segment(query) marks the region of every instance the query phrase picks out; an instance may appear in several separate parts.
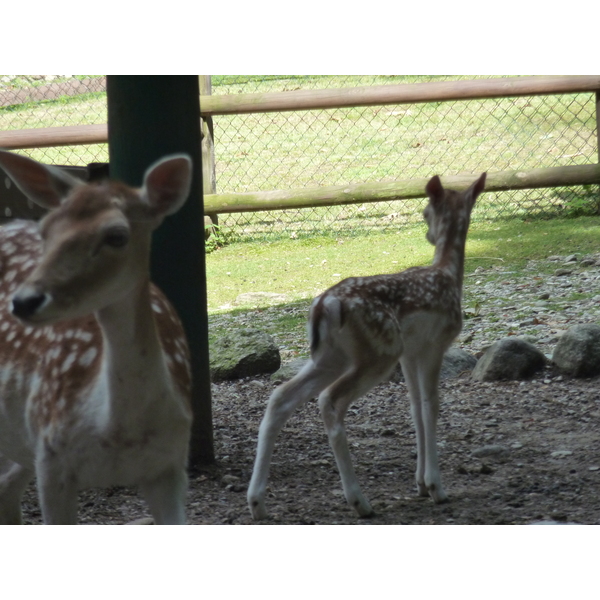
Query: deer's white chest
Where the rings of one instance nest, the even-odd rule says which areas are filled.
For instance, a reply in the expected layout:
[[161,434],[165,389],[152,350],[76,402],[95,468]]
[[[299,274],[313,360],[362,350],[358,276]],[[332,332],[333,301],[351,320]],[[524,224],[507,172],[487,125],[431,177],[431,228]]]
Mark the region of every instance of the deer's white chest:
[[[121,386],[116,385],[105,377],[101,376],[88,397],[88,401],[79,408],[80,413],[74,422],[66,425],[63,430],[50,426],[38,434],[50,453],[56,452],[57,460],[63,460],[65,472],[77,473],[78,487],[102,487],[114,485],[134,485],[147,478],[152,478],[160,474],[162,470],[174,466],[185,468],[189,439],[191,416],[178,392],[158,377],[149,373],[140,373],[126,378]],[[69,445],[69,453],[60,452],[62,445]]]

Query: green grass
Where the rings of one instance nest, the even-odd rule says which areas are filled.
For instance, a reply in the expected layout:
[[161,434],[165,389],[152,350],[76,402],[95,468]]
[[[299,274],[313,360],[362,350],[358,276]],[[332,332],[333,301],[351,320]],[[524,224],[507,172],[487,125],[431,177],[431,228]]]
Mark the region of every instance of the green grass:
[[[284,362],[299,356],[307,356],[306,321],[310,302],[314,296],[345,276],[395,272],[411,266],[431,264],[434,249],[425,239],[425,226],[411,225],[393,233],[334,238],[322,237],[309,240],[285,240],[269,243],[234,243],[207,256],[207,279],[210,335],[211,340],[238,327],[256,328],[272,335],[279,346]],[[553,273],[558,263],[543,261],[549,256],[577,253],[581,256],[597,252],[600,233],[600,217],[580,217],[571,219],[531,220],[512,219],[500,222],[476,222],[471,225],[466,247],[464,307],[476,312],[479,307],[478,285],[493,281],[520,280],[524,282]],[[237,295],[249,291],[266,291],[286,294],[289,300],[274,306],[235,305]],[[517,321],[522,315],[513,298],[500,299],[503,307],[515,306],[514,317]],[[567,302],[573,302],[590,295],[573,290]],[[497,326],[488,326],[489,332],[506,330],[505,323],[499,317]],[[551,309],[564,310],[565,303],[548,302]],[[540,261],[532,273],[530,260]]]
[[[426,241],[424,224],[402,227],[395,232],[339,237],[326,236],[295,240],[285,239],[273,242],[253,243],[234,243],[207,255],[208,303],[209,311],[228,310],[233,306],[237,296],[246,291],[259,291],[286,294],[291,302],[311,298],[345,277],[399,271],[412,266],[430,264],[434,248]],[[473,222],[467,239],[465,271],[469,274],[479,266],[486,267],[501,265],[506,268],[522,269],[530,259],[541,259],[553,254],[590,253],[597,251],[600,234],[600,217],[582,217],[575,219],[532,220],[526,221],[519,219],[491,222]]]
[[[467,241],[467,253],[466,270],[470,271],[479,266],[489,266],[494,263],[488,261],[484,256],[494,259],[502,259],[504,264],[517,269],[523,268],[529,259],[538,260],[554,254],[558,255],[576,253],[584,255],[598,251],[598,241],[600,234],[600,217],[583,217],[570,219],[530,220],[513,220],[472,224]],[[548,272],[556,267],[548,267]]]

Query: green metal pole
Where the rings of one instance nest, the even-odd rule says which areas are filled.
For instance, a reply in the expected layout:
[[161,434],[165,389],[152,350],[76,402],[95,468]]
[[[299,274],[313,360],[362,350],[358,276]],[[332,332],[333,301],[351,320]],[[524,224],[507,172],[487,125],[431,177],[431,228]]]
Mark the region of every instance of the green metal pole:
[[189,199],[178,213],[167,218],[154,234],[151,258],[151,278],[164,292],[174,305],[183,323],[189,342],[192,359],[193,388],[192,397],[194,420],[190,453],[190,466],[214,463],[214,457],[208,350],[208,330],[204,241],[199,92],[198,76],[107,76],[109,154],[111,177],[133,186],[140,186],[146,169],[155,161],[168,154],[184,152],[191,156],[194,166],[194,177]]

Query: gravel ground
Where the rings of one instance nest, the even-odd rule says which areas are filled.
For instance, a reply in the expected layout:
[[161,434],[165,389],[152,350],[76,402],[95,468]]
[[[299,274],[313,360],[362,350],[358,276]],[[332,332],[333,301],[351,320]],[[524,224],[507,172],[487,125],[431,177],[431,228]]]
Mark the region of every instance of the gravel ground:
[[[600,378],[573,380],[561,376],[550,365],[532,381],[481,383],[471,380],[468,373],[442,382],[439,439],[442,479],[451,500],[442,506],[416,496],[414,483],[415,443],[405,384],[392,382],[379,385],[350,409],[347,419],[348,435],[359,480],[377,515],[371,519],[359,519],[345,503],[340,482],[315,400],[295,412],[277,441],[267,503],[270,524],[525,524],[543,521],[600,524]],[[600,255],[589,257],[554,257],[527,265],[523,272],[513,274],[500,267],[478,270],[465,280],[465,308],[467,317],[458,345],[477,356],[491,343],[506,335],[528,335],[549,358],[557,339],[571,324],[600,321]],[[267,376],[213,385],[216,466],[191,472],[187,519],[193,524],[252,524],[245,497],[253,463],[258,426],[274,384]],[[134,490],[115,488],[82,492],[80,499],[81,523],[119,524],[148,517],[147,509]],[[42,521],[33,484],[25,495],[24,518],[28,524]],[[253,314],[256,326],[277,307]],[[284,359],[293,358],[294,352],[282,351]]]

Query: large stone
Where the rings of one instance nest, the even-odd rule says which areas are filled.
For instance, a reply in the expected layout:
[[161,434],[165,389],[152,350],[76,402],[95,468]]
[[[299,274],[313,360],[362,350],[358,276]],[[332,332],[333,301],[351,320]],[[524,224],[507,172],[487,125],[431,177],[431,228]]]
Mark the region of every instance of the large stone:
[[593,324],[583,324],[570,327],[559,340],[553,352],[552,360],[562,373],[575,377],[591,377],[600,374],[600,326]]
[[444,357],[440,375],[441,379],[452,378],[458,377],[463,373],[470,373],[477,364],[477,359],[473,356],[461,348],[451,347],[446,353]]
[[274,373],[270,377],[271,381],[281,383],[287,381],[291,379],[305,366],[309,359],[297,358],[290,362],[283,365]]
[[212,382],[235,379],[263,374],[269,374],[279,369],[281,362],[279,350],[272,337],[263,332],[250,329],[240,329],[234,333],[228,334],[221,337],[210,346],[210,362],[211,378]]
[[522,339],[514,337],[509,337],[500,340],[491,345],[477,363],[472,373],[473,378],[480,381],[513,380],[530,378],[537,372],[543,369],[546,363],[546,359],[543,353],[532,344]]

